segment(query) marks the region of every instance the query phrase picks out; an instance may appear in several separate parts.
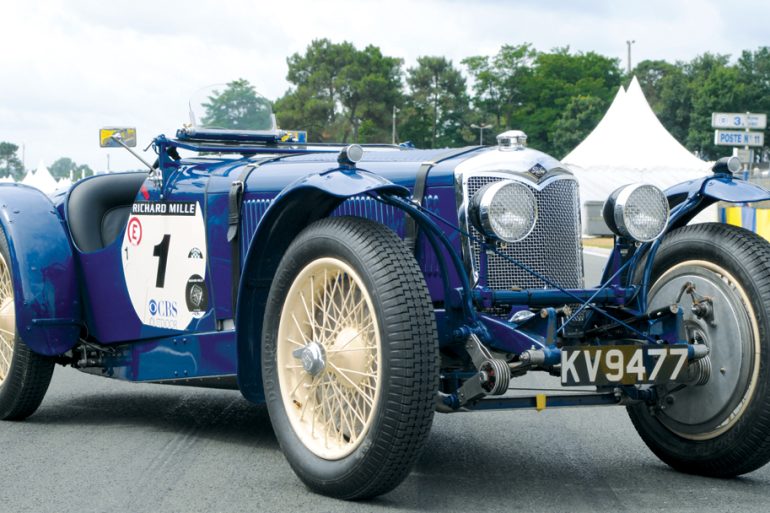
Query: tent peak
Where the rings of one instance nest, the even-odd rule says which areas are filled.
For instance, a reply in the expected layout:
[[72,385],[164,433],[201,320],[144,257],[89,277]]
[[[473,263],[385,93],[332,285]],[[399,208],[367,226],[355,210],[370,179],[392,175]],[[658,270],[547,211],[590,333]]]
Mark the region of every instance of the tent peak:
[[650,170],[658,169],[701,170],[708,165],[694,156],[673,137],[660,122],[647,101],[636,76],[634,76],[623,94],[619,91],[602,119],[594,129],[581,143],[562,159],[566,164],[578,165],[586,169],[595,169],[604,168]]
[[639,102],[639,101],[643,100],[644,104],[649,105],[639,82],[635,74],[631,81],[626,89],[626,94],[632,98],[641,97],[641,100],[635,100]]

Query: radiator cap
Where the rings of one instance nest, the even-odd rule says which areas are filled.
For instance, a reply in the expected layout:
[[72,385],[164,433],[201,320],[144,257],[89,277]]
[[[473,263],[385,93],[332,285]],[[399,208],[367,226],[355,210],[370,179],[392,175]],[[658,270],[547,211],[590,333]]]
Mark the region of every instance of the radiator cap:
[[498,147],[499,151],[514,151],[523,150],[526,146],[527,135],[522,130],[510,130],[497,135]]

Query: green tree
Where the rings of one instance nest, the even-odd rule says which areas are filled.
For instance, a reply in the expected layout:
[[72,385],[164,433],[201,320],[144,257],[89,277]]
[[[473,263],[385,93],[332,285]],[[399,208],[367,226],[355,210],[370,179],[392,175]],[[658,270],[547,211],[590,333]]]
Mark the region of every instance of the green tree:
[[492,120],[498,130],[511,127],[510,117],[523,104],[525,97],[523,87],[530,78],[532,73],[532,63],[538,54],[528,42],[520,45],[503,45],[495,56],[473,56],[462,60],[468,71],[473,83],[473,106],[478,111],[477,116],[482,122]]
[[73,173],[74,180],[78,180],[85,177],[92,176],[94,173],[92,169],[86,164],[81,164],[76,167]]
[[407,70],[407,83],[409,89],[405,99],[405,104],[402,114],[403,121],[400,132],[402,139],[410,140],[420,147],[435,147],[456,146],[466,143],[469,102],[465,80],[460,71],[447,58],[423,56],[417,58],[417,66]]
[[547,53],[539,53],[533,64],[531,77],[522,84],[521,88],[525,101],[510,120],[510,128],[520,128],[528,134],[528,140],[534,147],[549,153],[556,153],[555,142],[552,138],[554,133],[554,126],[574,96],[589,96],[597,98],[603,103],[602,110],[606,110],[620,85],[622,75],[618,60],[599,55],[593,52],[571,54],[568,48],[560,48]]
[[729,56],[705,53],[683,66],[689,80],[690,98],[690,119],[686,141],[687,148],[698,153],[702,158],[713,159],[730,153],[730,147],[718,147],[713,144],[713,129],[711,125],[712,113],[718,111],[745,111],[745,84],[740,83],[738,70],[729,64]]
[[571,98],[565,109],[554,124],[550,138],[553,142],[554,155],[562,158],[583,141],[596,126],[604,114],[607,107],[605,101],[594,96],[586,96],[581,95]]
[[275,104],[276,115],[281,126],[289,128],[307,130],[309,141],[373,142],[378,141],[383,142],[390,139],[389,122],[393,106],[401,101],[401,59],[383,56],[378,47],[371,45],[359,51],[350,42],[334,43],[327,39],[319,39],[311,42],[304,54],[295,53],[287,59],[288,69],[287,79],[293,86]]
[[239,79],[228,83],[223,91],[215,90],[208,97],[206,102],[201,105],[205,108],[205,113],[201,121],[202,125],[211,128],[255,130],[269,130],[272,126],[272,109],[268,100],[258,94],[252,85],[246,79]]
[[689,79],[684,70],[684,64],[677,62],[674,69],[660,79],[658,95],[659,100],[657,105],[653,106],[654,111],[663,125],[680,143],[685,144],[687,139],[692,111],[692,88]]
[[740,82],[745,85],[746,102],[759,112],[770,112],[770,47],[765,46],[753,51],[744,50],[738,59],[736,65]]
[[676,65],[667,62],[662,60],[644,60],[637,64],[630,75],[636,76],[648,102],[653,110],[657,113],[661,107],[661,91],[664,86],[664,79],[671,74],[678,71]]
[[524,130],[527,134],[529,144],[547,152],[556,152],[564,147],[553,139],[557,133],[556,124],[574,97],[585,96],[598,98],[606,109],[620,84],[622,76],[618,61],[592,52],[572,54],[568,48],[558,48],[548,52],[537,52],[528,43],[518,46],[504,45],[495,57],[475,56],[463,60],[473,81],[473,105],[479,112],[481,121],[492,120],[497,131],[513,128]]
[[327,39],[313,40],[303,55],[296,53],[287,58],[288,69],[287,80],[295,86],[284,94],[275,104],[276,115],[280,125],[286,128],[307,130],[308,140],[321,142],[333,140],[341,130],[341,126],[337,122],[337,115],[339,100],[338,83],[342,80],[339,76],[341,69],[351,61],[356,50],[352,44],[347,42],[336,44]]
[[642,61],[635,71],[651,106],[662,123],[672,135],[692,151],[707,159],[714,159],[730,153],[731,148],[715,146],[713,142],[712,113],[717,111],[740,112],[748,111],[759,112],[770,112],[770,47],[761,47],[755,51],[744,51],[735,64],[731,64],[730,55],[705,53],[687,62],[668,63],[664,61]]
[[[770,114],[770,47],[765,46],[753,51],[743,51],[736,64],[740,80],[745,89],[745,108],[753,112]],[[770,131],[766,128],[764,132],[766,141],[770,141]],[[767,160],[767,146],[763,149],[764,157]]]
[[684,65],[684,70],[690,79],[694,81],[701,82],[705,81],[711,75],[718,70],[729,66],[730,55],[724,54],[714,54],[708,52],[696,57],[691,61]]
[[692,103],[692,91],[689,79],[685,73],[685,64],[678,62],[673,64],[660,60],[646,60],[639,63],[632,72],[637,78],[650,106],[666,129],[679,141],[684,144],[686,142],[689,129]]
[[340,81],[337,87],[340,92],[340,100],[347,122],[343,134],[343,143],[351,136],[353,141],[359,142],[358,128],[363,120],[370,120],[377,127],[382,127],[381,132],[366,142],[387,141],[389,133],[386,127],[391,116],[392,108],[401,98],[401,59],[383,56],[378,46],[369,45],[364,50],[355,52],[353,61],[340,71]]
[[54,178],[58,180],[64,178],[71,178],[76,180],[93,175],[92,169],[86,164],[79,165],[71,159],[67,157],[63,157],[58,159],[49,167],[49,171]]
[[16,180],[21,180],[24,175],[24,168],[22,162],[17,156],[18,146],[8,142],[0,142],[0,176],[5,177],[10,176]]
[[329,114],[333,109],[329,100],[316,95],[308,88],[302,87],[293,91],[289,91],[275,102],[274,107],[279,126],[285,129],[296,129],[308,131],[308,141],[315,141],[322,142],[331,140],[337,132],[337,126]]
[[74,171],[77,166],[77,164],[69,158],[65,157],[62,157],[53,162],[49,168],[49,171],[55,179],[69,178],[71,173]]
[[738,71],[733,67],[722,67],[713,71],[693,92],[691,121],[687,139],[687,146],[691,149],[698,152],[702,157],[713,159],[730,154],[730,148],[715,146],[713,142],[714,136],[714,130],[711,125],[712,113],[717,111],[738,112],[748,110],[745,101],[745,86],[738,81]]

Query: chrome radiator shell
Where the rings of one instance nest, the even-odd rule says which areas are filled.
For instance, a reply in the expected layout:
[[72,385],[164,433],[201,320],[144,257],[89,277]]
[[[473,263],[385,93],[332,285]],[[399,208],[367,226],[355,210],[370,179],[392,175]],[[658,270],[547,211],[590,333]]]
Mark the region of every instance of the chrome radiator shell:
[[[508,171],[488,171],[456,173],[456,190],[458,198],[460,226],[474,238],[479,239],[484,238],[468,220],[468,201],[477,190],[489,183],[501,180],[515,180],[528,186],[534,194],[538,205],[538,217],[534,228],[528,236],[519,242],[498,245],[504,254],[547,278],[561,288],[583,288],[583,274],[582,236],[578,184],[574,176],[563,169],[552,169],[546,174],[538,178],[527,173]],[[548,283],[501,257],[494,254],[488,254],[487,287],[497,290],[552,288]],[[479,255],[481,250],[479,242],[463,237],[463,256],[466,267],[473,282],[477,284],[479,276]]]

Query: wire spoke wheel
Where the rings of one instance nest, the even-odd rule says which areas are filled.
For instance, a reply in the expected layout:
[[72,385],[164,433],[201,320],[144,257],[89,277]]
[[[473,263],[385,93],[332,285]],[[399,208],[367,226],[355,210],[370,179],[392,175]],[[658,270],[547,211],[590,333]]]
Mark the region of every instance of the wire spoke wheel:
[[13,287],[10,270],[4,256],[0,252],[0,385],[4,382],[9,373],[14,350],[16,329],[15,316],[15,308]]
[[34,413],[41,403],[50,383],[54,365],[54,361],[33,352],[18,335],[16,319],[16,307],[13,283],[13,265],[5,233],[0,229],[0,420],[21,420]]
[[278,334],[277,366],[283,401],[295,432],[312,452],[322,458],[337,459],[348,455],[359,445],[370,426],[379,397],[381,345],[377,320],[373,313],[372,301],[358,274],[347,264],[335,258],[321,258],[311,263],[302,270],[290,288],[282,311]]
[[318,493],[344,499],[370,498],[388,492],[405,479],[420,454],[431,428],[438,383],[438,345],[433,306],[421,271],[410,250],[397,235],[385,226],[362,218],[336,217],[319,220],[304,229],[292,242],[281,259],[271,284],[262,323],[261,371],[266,402],[276,437],[292,469],[306,485]]

